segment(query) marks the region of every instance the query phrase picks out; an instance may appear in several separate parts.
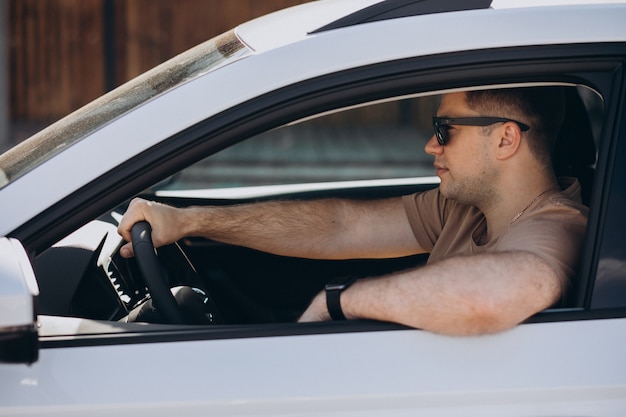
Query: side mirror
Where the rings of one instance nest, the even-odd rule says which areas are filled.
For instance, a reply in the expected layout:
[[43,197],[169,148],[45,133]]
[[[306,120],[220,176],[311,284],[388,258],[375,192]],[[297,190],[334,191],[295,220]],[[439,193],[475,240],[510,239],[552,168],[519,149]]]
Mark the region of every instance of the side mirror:
[[39,291],[33,270],[28,255],[19,241],[15,239],[3,237],[0,241],[0,363],[16,363],[31,364],[37,361],[39,349],[35,307]]

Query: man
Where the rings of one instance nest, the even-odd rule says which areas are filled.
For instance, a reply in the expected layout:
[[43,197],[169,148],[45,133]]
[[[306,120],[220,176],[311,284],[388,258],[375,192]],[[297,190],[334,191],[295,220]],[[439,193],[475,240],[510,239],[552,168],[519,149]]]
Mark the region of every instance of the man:
[[[371,201],[334,200],[273,202],[227,207],[195,207],[180,209],[142,200],[133,200],[119,227],[120,234],[129,241],[131,227],[137,221],[146,220],[152,225],[154,243],[158,246],[174,242],[185,236],[200,236],[227,243],[245,246],[281,255],[322,259],[374,258],[402,256],[429,252],[427,266],[385,276],[360,280],[350,285],[341,285],[318,294],[301,317],[301,321],[330,320],[330,315],[390,321],[440,333],[455,335],[483,334],[505,330],[559,301],[574,273],[586,228],[586,209],[580,202],[580,186],[574,181],[559,185],[552,169],[550,153],[563,116],[563,95],[559,88],[533,88],[451,93],[444,95],[433,125],[436,131],[424,149],[432,156],[441,183],[438,189],[410,196]],[[132,247],[128,244],[121,249],[122,256],[132,256]]]

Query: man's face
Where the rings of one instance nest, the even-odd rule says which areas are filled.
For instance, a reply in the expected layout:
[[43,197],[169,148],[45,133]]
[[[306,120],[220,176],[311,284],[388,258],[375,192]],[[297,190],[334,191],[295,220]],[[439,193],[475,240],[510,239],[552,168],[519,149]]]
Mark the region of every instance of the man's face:
[[[452,125],[444,127],[448,130],[449,140],[445,146],[439,145],[434,134],[425,146],[425,151],[435,158],[434,165],[441,180],[440,190],[445,197],[456,200],[461,203],[481,207],[492,196],[497,177],[497,173],[491,151],[491,145],[498,129],[487,129],[476,126],[459,126]],[[442,100],[437,113],[437,117],[454,118],[484,116],[471,109],[467,104],[465,98],[465,93],[451,93],[443,96]]]

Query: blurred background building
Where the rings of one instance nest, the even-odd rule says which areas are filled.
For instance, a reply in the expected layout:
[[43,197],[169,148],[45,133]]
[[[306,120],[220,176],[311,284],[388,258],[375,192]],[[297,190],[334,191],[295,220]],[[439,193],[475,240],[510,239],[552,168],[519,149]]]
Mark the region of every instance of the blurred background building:
[[0,62],[0,153],[4,150],[126,81],[189,48],[228,30],[241,23],[276,10],[303,3],[308,0],[11,0],[0,0],[0,59],[5,62]]

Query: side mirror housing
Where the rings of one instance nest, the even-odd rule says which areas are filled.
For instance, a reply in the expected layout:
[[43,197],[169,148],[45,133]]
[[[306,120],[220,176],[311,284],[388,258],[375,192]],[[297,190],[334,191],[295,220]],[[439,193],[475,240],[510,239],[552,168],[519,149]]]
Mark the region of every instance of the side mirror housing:
[[39,349],[36,316],[36,302],[39,292],[36,280],[28,255],[20,242],[16,239],[3,237],[0,241],[0,363],[16,363],[31,364],[37,361]]

